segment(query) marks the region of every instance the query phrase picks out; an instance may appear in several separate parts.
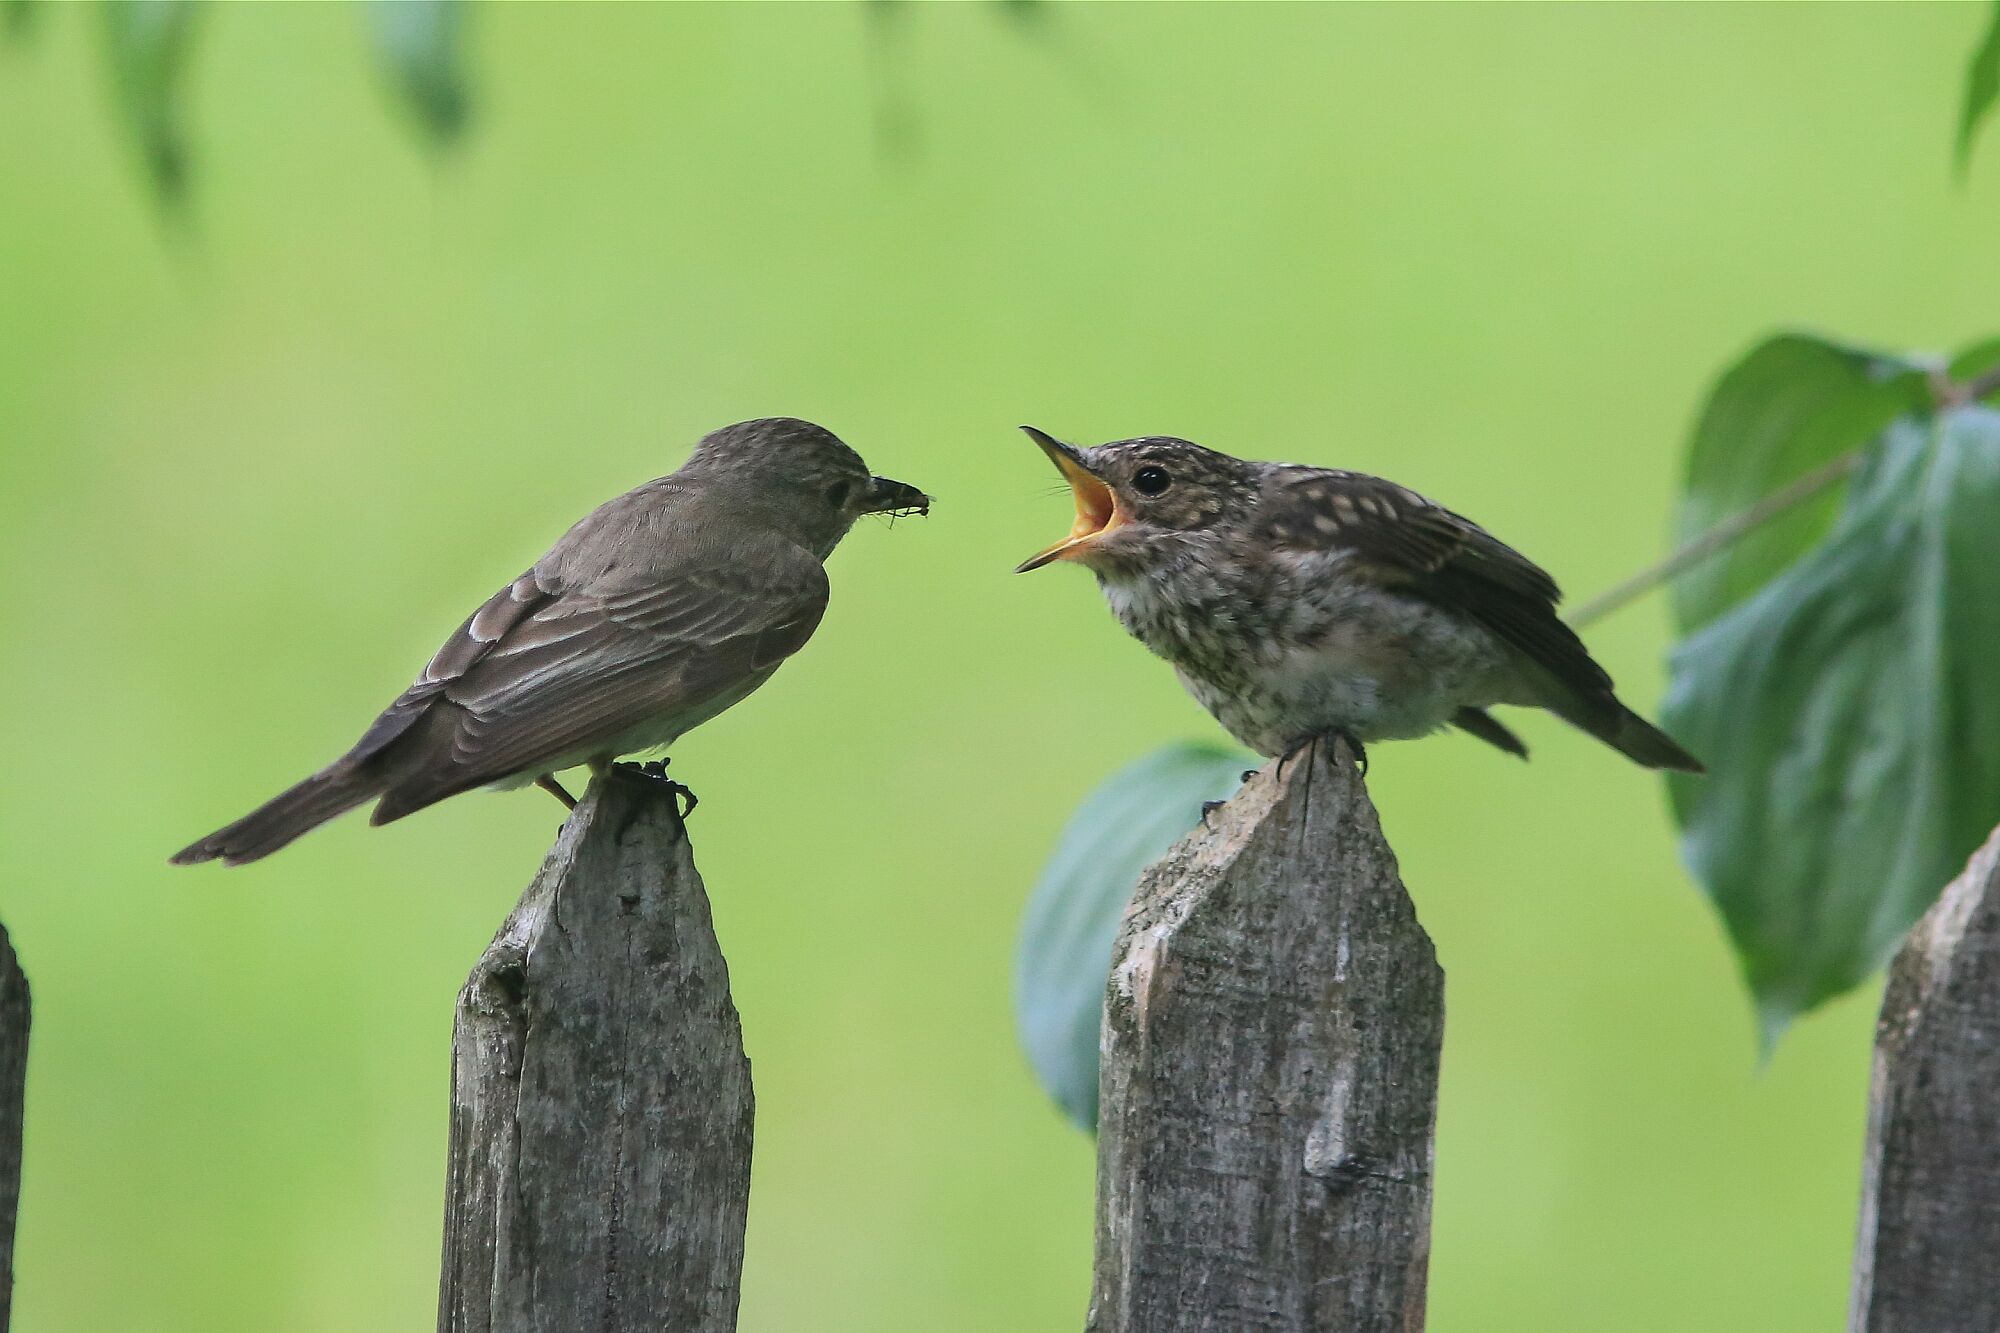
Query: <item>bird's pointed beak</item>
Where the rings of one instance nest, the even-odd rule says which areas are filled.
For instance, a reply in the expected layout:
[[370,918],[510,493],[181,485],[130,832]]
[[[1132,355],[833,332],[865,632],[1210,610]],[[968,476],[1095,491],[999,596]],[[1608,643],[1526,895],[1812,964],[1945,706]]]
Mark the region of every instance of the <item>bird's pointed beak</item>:
[[1034,427],[1025,425],[1020,428],[1044,451],[1071,486],[1076,509],[1076,517],[1068,538],[1041,551],[1017,567],[1016,573],[1027,572],[1059,560],[1074,559],[1084,553],[1091,544],[1126,521],[1126,516],[1117,504],[1115,493],[1085,465],[1077,449]]
[[927,515],[931,500],[926,494],[908,484],[875,475],[870,479],[864,512],[900,515]]

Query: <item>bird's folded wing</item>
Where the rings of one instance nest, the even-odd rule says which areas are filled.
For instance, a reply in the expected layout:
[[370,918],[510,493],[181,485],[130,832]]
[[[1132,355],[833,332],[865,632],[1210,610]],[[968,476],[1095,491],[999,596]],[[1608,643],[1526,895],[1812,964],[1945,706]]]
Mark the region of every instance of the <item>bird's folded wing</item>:
[[824,612],[829,588],[823,569],[808,552],[798,550],[739,564],[690,568],[641,585],[598,591],[563,588],[532,570],[487,601],[439,651],[417,682],[385,712],[355,750],[379,751],[423,720],[407,761],[439,781],[489,781],[621,736],[650,720],[682,713],[698,716],[705,704],[746,686],[806,643]]
[[620,735],[647,721],[676,714],[699,715],[711,701],[742,689],[804,645],[823,616],[829,588],[819,562],[802,553],[784,569],[713,568],[693,570],[643,588],[597,596],[566,595],[531,613],[444,691],[445,698],[465,711],[453,739],[454,760],[485,772],[504,773]]
[[501,589],[476,610],[437,651],[413,684],[382,712],[340,762],[355,765],[376,755],[409,730],[425,713],[429,705],[440,697],[446,684],[459,678],[510,631],[535,610],[545,608],[559,596],[557,587],[532,568]]
[[1547,572],[1469,520],[1391,482],[1358,473],[1300,468],[1265,505],[1263,525],[1274,546],[1352,552],[1347,572],[1401,589],[1483,625],[1568,689],[1591,699],[1609,699],[1610,679],[1555,611],[1561,592]]

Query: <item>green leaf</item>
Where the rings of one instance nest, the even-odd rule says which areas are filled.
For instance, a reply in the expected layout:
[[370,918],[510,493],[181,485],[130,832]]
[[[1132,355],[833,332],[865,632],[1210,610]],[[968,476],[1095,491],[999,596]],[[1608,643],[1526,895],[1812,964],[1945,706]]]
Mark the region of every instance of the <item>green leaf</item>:
[[1959,125],[1956,154],[1958,171],[1962,177],[1968,169],[1973,145],[1982,120],[2000,99],[2000,0],[1996,0],[1990,25],[1982,43],[1973,56],[1966,78],[1966,91]]
[[1020,1040],[1041,1083],[1071,1121],[1088,1130],[1096,1126],[1101,1012],[1117,927],[1142,872],[1198,822],[1204,801],[1226,799],[1240,784],[1241,772],[1259,761],[1246,753],[1204,743],[1181,743],[1163,748],[1117,772],[1091,794],[1070,820],[1031,895],[1020,930],[1015,967],[1015,1011]]
[[181,121],[181,87],[190,49],[196,11],[194,0],[119,0],[101,6],[107,53],[118,109],[142,156],[150,182],[161,199],[171,203],[183,197],[187,180],[187,158]]
[[1018,27],[1027,30],[1036,30],[1048,23],[1051,17],[1047,0],[996,0],[1004,17]]
[[5,36],[11,40],[25,39],[38,18],[32,0],[4,0],[4,13],[0,15],[0,28],[4,28]]
[[1707,778],[1674,777],[1671,787],[1686,862],[1717,905],[1740,955],[1767,1050],[1793,1017],[1862,981],[1882,963],[2000,816],[2000,414],[1977,406],[1896,421],[1869,453],[1826,542],[1678,646],[1665,726],[1710,765]]
[[463,36],[467,9],[461,0],[371,0],[369,11],[376,54],[383,73],[436,147],[447,147],[461,136],[469,117],[469,99],[463,65]]
[[[1675,515],[1677,542],[1691,541],[1795,481],[1866,446],[1898,415],[1923,403],[1924,373],[1914,363],[1801,334],[1784,334],[1763,342],[1726,373],[1712,390],[1692,437],[1685,493]],[[1756,529],[1674,580],[1673,603],[1683,633],[1695,631],[1766,583],[1821,538],[1830,526],[1841,487],[1837,486]]]

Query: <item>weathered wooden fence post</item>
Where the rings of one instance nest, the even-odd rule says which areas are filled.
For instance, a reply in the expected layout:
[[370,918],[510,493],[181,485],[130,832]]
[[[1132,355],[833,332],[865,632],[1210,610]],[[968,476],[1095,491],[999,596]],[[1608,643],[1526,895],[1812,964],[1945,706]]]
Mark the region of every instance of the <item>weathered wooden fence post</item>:
[[1911,933],[1892,966],[1878,1024],[1850,1319],[1850,1333],[1992,1333],[2000,1328],[2000,829],[1995,833]]
[[30,991],[4,926],[0,926],[0,1333],[10,1327],[15,1227],[19,1201],[25,1080],[31,1011]]
[[458,1004],[445,1239],[438,1325],[441,1333],[727,1333],[735,1327],[750,1170],[753,1108],[750,1071],[703,885],[670,791],[657,781],[621,767],[595,783],[569,819],[545,864],[467,981]]
[[1443,1027],[1443,975],[1402,884],[1363,784],[1345,747],[1324,743],[1260,774],[1143,876],[1119,935],[1107,998],[1102,1052],[1096,1267],[1090,1333],[1323,1333],[1411,1333],[1424,1325],[1436,1089]]

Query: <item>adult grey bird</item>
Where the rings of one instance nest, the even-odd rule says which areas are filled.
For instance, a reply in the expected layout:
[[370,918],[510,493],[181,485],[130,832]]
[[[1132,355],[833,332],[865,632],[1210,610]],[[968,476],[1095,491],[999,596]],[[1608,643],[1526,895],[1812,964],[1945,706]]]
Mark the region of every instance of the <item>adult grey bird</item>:
[[830,590],[823,562],[860,515],[928,512],[929,497],[907,484],[872,475],[859,456],[828,430],[800,419],[774,418],[739,423],[706,435],[680,469],[603,504],[571,528],[539,561],[481,605],[343,757],[250,813],[175,854],[175,864],[253,862],[353,807],[379,797],[370,822],[381,825],[474,787],[515,787],[535,782],[573,805],[553,774],[583,763],[600,769],[618,757],[663,747],[750,694],[807,641],[822,618]]
[[1077,516],[1070,537],[1022,563],[1021,573],[1064,559],[1090,567],[1126,629],[1173,665],[1183,684],[1238,741],[1267,756],[1283,755],[1318,737],[1340,735],[1362,756],[1366,742],[1423,736],[1451,724],[1524,759],[1527,747],[1486,709],[1496,704],[1546,708],[1645,767],[1700,772],[1698,760],[1616,698],[1611,680],[1556,612],[1560,592],[1549,574],[1469,520],[1393,483],[1355,472],[1238,459],[1176,437],[1143,437],[1080,449],[1024,426],[1072,486]]

